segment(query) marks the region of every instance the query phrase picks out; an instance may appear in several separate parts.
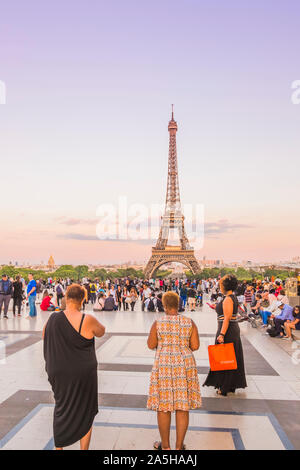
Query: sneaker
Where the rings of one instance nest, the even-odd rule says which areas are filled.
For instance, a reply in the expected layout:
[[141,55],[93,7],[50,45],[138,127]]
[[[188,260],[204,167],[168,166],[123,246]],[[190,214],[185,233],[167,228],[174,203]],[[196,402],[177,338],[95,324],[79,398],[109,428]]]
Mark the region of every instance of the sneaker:
[[291,337],[282,337],[282,339],[286,340],[293,341],[293,338]]
[[3,318],[8,319],[8,316],[6,315],[3,316],[5,317]]

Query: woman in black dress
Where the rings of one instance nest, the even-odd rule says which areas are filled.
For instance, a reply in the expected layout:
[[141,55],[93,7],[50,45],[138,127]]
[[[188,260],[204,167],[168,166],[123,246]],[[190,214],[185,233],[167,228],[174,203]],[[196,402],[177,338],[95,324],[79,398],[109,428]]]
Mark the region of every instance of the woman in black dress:
[[218,327],[215,344],[222,343],[233,343],[237,362],[237,369],[224,371],[210,371],[203,386],[214,386],[217,390],[217,394],[225,396],[230,392],[234,393],[237,388],[246,388],[247,386],[245,374],[243,352],[240,336],[240,329],[237,321],[238,303],[236,296],[233,293],[238,286],[237,278],[233,275],[225,275],[220,281],[221,292],[225,295],[225,299],[216,305],[216,310],[218,318]]
[[84,314],[80,312],[86,293],[85,289],[76,283],[68,287],[66,294],[66,310],[52,313],[43,331],[44,343],[44,356],[46,364],[46,370],[54,395],[55,402],[53,430],[56,449],[61,449],[80,440],[80,448],[88,451],[94,418],[98,411],[98,397],[97,360],[95,350],[94,337],[100,337],[104,335],[105,329],[93,316]]

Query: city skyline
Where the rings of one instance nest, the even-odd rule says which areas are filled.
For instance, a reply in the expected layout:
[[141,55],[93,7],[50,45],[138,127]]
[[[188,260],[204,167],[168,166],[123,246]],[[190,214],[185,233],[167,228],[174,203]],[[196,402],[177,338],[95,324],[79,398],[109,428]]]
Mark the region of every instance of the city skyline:
[[0,80],[6,83],[7,103],[0,106],[0,150],[3,174],[1,208],[1,263],[23,259],[36,263],[53,253],[57,264],[113,264],[129,258],[143,263],[150,255],[153,241],[130,242],[96,240],[97,209],[101,203],[117,203],[118,197],[127,196],[129,203],[163,204],[165,199],[168,155],[168,124],[171,103],[175,103],[180,193],[182,204],[204,204],[204,247],[195,253],[198,258],[263,261],[268,260],[287,260],[299,255],[300,222],[298,216],[299,135],[300,107],[291,103],[291,84],[300,77],[300,71],[296,60],[300,34],[298,26],[300,7],[296,1],[241,2],[230,0],[226,4],[189,0],[183,4],[179,1],[154,2],[150,5],[135,1],[107,3],[91,1],[89,9],[82,3],[52,1],[51,6],[30,0],[25,4],[13,1],[3,7],[0,41],[8,46],[0,51]]

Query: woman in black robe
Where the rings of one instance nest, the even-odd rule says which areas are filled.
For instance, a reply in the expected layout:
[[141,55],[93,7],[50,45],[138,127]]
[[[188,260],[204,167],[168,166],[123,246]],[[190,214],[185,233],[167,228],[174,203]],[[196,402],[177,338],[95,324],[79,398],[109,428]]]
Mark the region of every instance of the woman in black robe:
[[98,411],[98,397],[97,362],[94,337],[100,337],[104,335],[105,329],[93,316],[84,314],[80,312],[86,293],[85,289],[76,283],[68,287],[66,294],[66,310],[52,313],[43,331],[44,343],[44,356],[46,364],[46,370],[54,395],[55,402],[53,430],[56,449],[61,449],[80,440],[80,448],[88,451],[94,418]]
[[237,370],[214,371],[210,371],[203,386],[214,386],[217,390],[217,394],[225,396],[230,392],[234,393],[237,388],[246,388],[247,384],[245,374],[244,362],[242,345],[240,335],[240,329],[237,321],[238,303],[236,296],[232,293],[236,290],[238,284],[237,279],[234,275],[225,275],[220,281],[220,285],[221,291],[225,296],[224,300],[220,302],[216,305],[216,311],[218,318],[218,331],[217,329],[215,344],[224,343],[233,343],[237,362]]

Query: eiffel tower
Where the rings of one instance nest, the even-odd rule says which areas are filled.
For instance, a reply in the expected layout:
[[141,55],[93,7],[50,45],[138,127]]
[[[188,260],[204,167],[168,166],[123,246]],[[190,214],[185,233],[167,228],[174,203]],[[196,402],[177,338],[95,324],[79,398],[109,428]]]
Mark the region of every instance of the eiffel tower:
[[[200,271],[200,267],[194,253],[194,249],[190,245],[185,232],[184,223],[184,218],[181,208],[178,175],[177,155],[176,142],[177,123],[174,119],[174,111],[172,106],[172,115],[168,125],[169,137],[168,177],[165,209],[156,246],[152,248],[152,254],[146,266],[144,273],[147,279],[151,278],[157,269],[164,264],[171,262],[178,262],[185,265],[194,274]],[[180,244],[178,246],[168,245],[170,236],[170,232],[174,233],[177,229]]]

